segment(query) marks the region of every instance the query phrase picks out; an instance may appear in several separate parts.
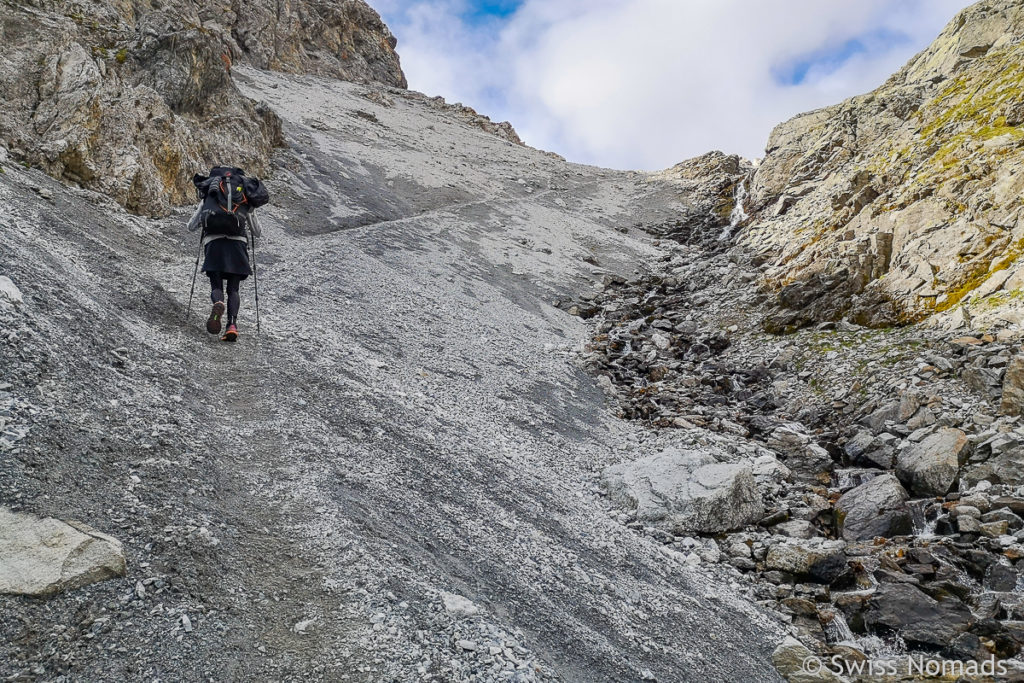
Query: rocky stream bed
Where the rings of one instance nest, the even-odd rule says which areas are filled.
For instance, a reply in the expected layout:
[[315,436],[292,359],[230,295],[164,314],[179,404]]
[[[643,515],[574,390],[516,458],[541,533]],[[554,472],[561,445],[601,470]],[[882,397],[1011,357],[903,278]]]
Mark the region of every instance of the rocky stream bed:
[[924,327],[873,329],[831,322],[787,336],[768,335],[758,323],[775,296],[753,286],[761,272],[756,258],[739,246],[665,240],[666,252],[656,273],[631,280],[609,279],[569,307],[592,322],[593,338],[580,360],[595,374],[621,417],[646,423],[659,453],[604,470],[598,482],[624,524],[663,543],[667,554],[690,566],[727,565],[752,599],[774,611],[797,639],[775,651],[779,672],[800,678],[800,659],[812,652],[825,660],[838,654],[847,670],[913,654],[956,661],[999,661],[1010,671],[1024,672],[1024,593],[1020,590],[1024,554],[1024,364],[1019,333],[1011,329],[951,334]]

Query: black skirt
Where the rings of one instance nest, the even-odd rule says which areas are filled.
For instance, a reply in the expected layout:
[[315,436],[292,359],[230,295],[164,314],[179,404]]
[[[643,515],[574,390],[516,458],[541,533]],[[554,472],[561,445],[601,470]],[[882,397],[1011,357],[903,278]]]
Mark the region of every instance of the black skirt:
[[247,251],[247,243],[237,240],[222,238],[211,241],[205,247],[205,258],[202,268],[203,272],[208,274],[213,273],[229,274],[239,276],[242,280],[252,273]]

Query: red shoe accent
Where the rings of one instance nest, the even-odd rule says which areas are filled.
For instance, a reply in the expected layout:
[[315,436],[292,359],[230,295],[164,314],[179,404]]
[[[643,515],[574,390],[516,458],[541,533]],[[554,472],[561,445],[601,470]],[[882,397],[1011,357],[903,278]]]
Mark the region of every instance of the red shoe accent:
[[229,324],[225,332],[221,337],[221,341],[232,342],[238,341],[239,334],[236,325],[233,324]]

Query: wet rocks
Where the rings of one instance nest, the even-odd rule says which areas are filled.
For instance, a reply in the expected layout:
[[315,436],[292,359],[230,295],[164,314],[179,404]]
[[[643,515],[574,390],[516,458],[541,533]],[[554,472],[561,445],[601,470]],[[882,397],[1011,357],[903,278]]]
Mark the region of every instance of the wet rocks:
[[763,505],[749,464],[720,462],[709,453],[690,450],[666,449],[660,453],[607,468],[603,475],[603,482],[611,498],[620,504],[635,511],[638,520],[664,523],[676,532],[718,532],[730,530],[755,522],[763,516]]
[[959,634],[969,629],[976,619],[964,603],[952,596],[947,596],[940,600],[933,598],[919,588],[908,583],[882,583],[869,602],[863,616],[865,626],[870,629],[900,633],[908,644],[941,649],[945,647]]
[[968,441],[965,433],[959,429],[944,427],[936,431],[919,442],[909,444],[898,453],[896,469],[897,474],[913,493],[920,495],[944,495],[949,491],[956,479],[959,468],[967,454]]
[[912,530],[912,520],[910,511],[906,504],[909,496],[897,478],[889,473],[876,477],[848,491],[840,497],[835,506],[838,527],[843,538],[849,541],[871,540],[876,537],[890,537],[910,534]]
[[125,559],[120,541],[79,522],[37,517],[26,513],[15,513],[6,508],[0,508],[0,592],[36,596],[47,596],[96,582],[125,575]]

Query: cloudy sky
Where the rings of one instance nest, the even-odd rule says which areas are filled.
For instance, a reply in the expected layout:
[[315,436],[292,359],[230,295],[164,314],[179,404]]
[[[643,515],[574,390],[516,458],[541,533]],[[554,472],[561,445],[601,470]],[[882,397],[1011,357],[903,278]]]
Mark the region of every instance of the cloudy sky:
[[626,169],[660,169],[713,149],[759,158],[771,128],[788,117],[873,89],[931,41],[960,9],[971,3],[964,0],[602,0],[369,0],[399,38],[398,51],[411,88],[471,106],[495,120],[509,120],[528,144],[559,153],[573,161]]

